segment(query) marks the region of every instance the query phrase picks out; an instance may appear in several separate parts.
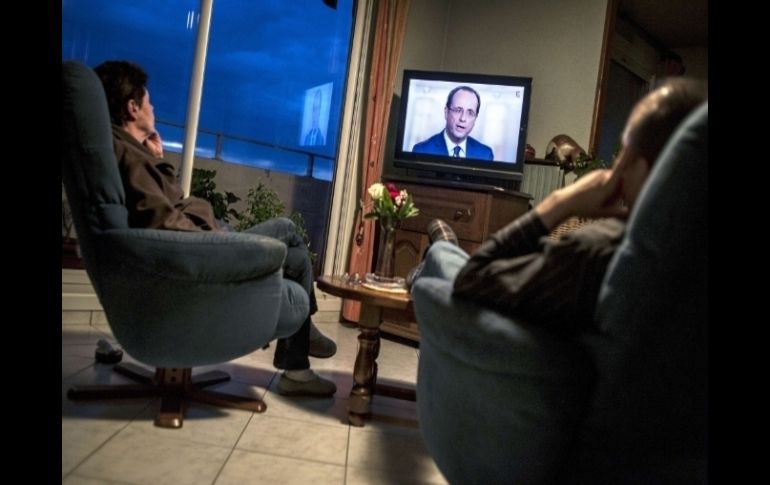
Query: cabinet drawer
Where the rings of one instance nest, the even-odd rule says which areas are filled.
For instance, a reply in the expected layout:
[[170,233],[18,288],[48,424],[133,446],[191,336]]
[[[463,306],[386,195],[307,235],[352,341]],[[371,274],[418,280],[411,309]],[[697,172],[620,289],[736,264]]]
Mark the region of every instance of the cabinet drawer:
[[416,206],[420,212],[418,216],[404,220],[401,227],[407,230],[425,232],[427,224],[432,220],[438,218],[443,219],[451,225],[459,239],[481,242],[483,238],[484,228],[488,200],[484,193],[443,190],[425,187],[416,187],[410,191]]

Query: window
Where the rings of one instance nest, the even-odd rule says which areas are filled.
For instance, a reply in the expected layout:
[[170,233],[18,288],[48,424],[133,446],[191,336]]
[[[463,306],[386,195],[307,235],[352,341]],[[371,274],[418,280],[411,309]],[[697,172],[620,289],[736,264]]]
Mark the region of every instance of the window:
[[[325,200],[330,201],[331,184],[337,152],[345,84],[353,25],[355,0],[338,0],[334,9],[319,0],[228,0],[214,2],[213,7],[196,150],[196,156],[221,159],[227,162],[288,173],[326,183]],[[62,59],[74,59],[93,67],[108,59],[126,59],[140,64],[149,74],[148,85],[155,109],[156,121],[167,151],[181,152],[187,100],[196,40],[200,6],[198,0],[177,0],[171,3],[152,0],[62,0]],[[316,253],[322,250],[329,208],[319,208],[316,194],[314,213],[309,216],[298,201],[284,201],[304,213],[313,242],[311,246]]]
[[[336,153],[353,18],[353,0],[339,0],[335,10],[319,0],[271,1],[230,1],[214,2],[196,154],[224,160],[331,181]],[[181,151],[187,97],[196,37],[199,2],[191,0],[166,2],[148,0],[104,1],[100,0],[64,0],[62,6],[62,58],[79,60],[93,67],[106,59],[129,59],[142,65],[150,75],[149,86],[166,150]],[[305,142],[313,127],[319,135],[311,146]],[[322,115],[313,126],[313,100]]]

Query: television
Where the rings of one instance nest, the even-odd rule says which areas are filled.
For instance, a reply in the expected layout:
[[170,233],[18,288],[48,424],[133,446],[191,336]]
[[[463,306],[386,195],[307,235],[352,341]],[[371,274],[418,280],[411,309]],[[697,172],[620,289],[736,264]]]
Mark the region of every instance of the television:
[[[482,74],[469,74],[435,71],[405,70],[394,145],[395,151],[393,165],[398,171],[392,174],[408,180],[430,180],[463,184],[491,186],[495,188],[518,190],[523,176],[523,172],[532,78]],[[447,107],[448,97],[453,91],[451,105]]]

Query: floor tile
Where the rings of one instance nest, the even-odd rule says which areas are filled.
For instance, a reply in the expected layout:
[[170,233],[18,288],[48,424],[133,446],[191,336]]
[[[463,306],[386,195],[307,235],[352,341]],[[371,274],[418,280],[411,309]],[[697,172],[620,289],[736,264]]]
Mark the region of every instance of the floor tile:
[[422,469],[414,470],[406,469],[396,466],[386,469],[367,469],[348,466],[345,485],[391,485],[395,484],[404,485],[444,485],[448,483],[438,470],[423,473]]
[[91,311],[83,310],[77,311],[62,311],[62,326],[90,325],[91,320]]
[[236,449],[257,452],[339,465],[345,465],[348,440],[348,426],[321,424],[279,417],[265,413],[254,417],[239,440]]
[[68,386],[62,385],[62,476],[68,473],[103,445],[112,437],[121,430],[127,427],[131,421],[150,405],[150,399],[124,400],[106,402],[102,401],[73,402],[66,399],[66,391]]
[[265,397],[267,408],[266,415],[291,419],[304,422],[332,425],[338,424],[347,426],[347,398],[323,398],[301,397],[289,397],[281,396],[274,392],[268,392]]
[[173,429],[154,427],[154,420],[158,410],[158,405],[149,406],[129,425],[129,429],[140,431],[149,435],[176,440],[182,440],[228,448],[233,448],[251,419],[254,413],[250,411],[212,406],[191,402],[186,407],[182,428]]
[[391,483],[402,483],[402,479],[416,483],[445,483],[438,469],[426,449],[418,430],[378,431],[371,428],[359,428],[351,427],[348,460],[348,468],[359,468],[363,471],[381,470],[373,475],[386,476]]
[[[159,429],[152,424],[161,400],[152,398],[74,402],[65,396],[72,385],[134,383],[112,370],[114,366],[95,363],[93,355],[100,337],[118,347],[102,312],[95,312],[85,323],[85,313],[62,315],[62,483],[70,485],[163,483],[178,484],[308,483],[313,485],[336,484],[446,484],[426,449],[420,435],[416,403],[374,395],[370,415],[364,428],[351,427],[347,422],[349,394],[353,384],[353,370],[358,349],[358,328],[339,323],[339,299],[319,298],[320,311],[314,321],[321,332],[336,342],[338,353],[330,359],[310,358],[312,368],[320,375],[335,382],[338,392],[331,398],[283,397],[274,391],[281,373],[272,363],[276,343],[228,362],[194,369],[194,375],[214,369],[228,372],[232,380],[209,388],[217,391],[264,399],[268,409],[262,414],[189,402],[182,429]],[[410,388],[415,387],[419,349],[382,337],[378,365],[378,382]],[[123,362],[138,363],[130,354],[124,353]],[[82,278],[83,272],[68,274],[68,280]]]
[[215,485],[241,485],[249,483],[268,484],[300,484],[323,485],[344,485],[345,470],[343,466],[257,453],[240,450],[234,450],[216,481]]
[[193,485],[198,484],[212,484],[230,454],[231,449],[160,436],[155,433],[149,433],[139,429],[129,427],[121,431],[74,470],[76,474],[99,479],[114,479],[118,477],[123,481],[138,484],[181,483]]
[[87,477],[81,475],[77,475],[71,474],[62,480],[62,485],[125,485],[126,482],[120,481],[115,481],[103,479],[99,479]]

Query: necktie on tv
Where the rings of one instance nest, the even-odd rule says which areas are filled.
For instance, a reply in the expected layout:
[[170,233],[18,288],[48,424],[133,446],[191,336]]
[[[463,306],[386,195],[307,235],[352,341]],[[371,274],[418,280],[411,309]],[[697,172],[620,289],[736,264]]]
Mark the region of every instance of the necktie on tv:
[[453,150],[453,157],[459,157],[460,155],[461,147],[459,146],[455,146]]

